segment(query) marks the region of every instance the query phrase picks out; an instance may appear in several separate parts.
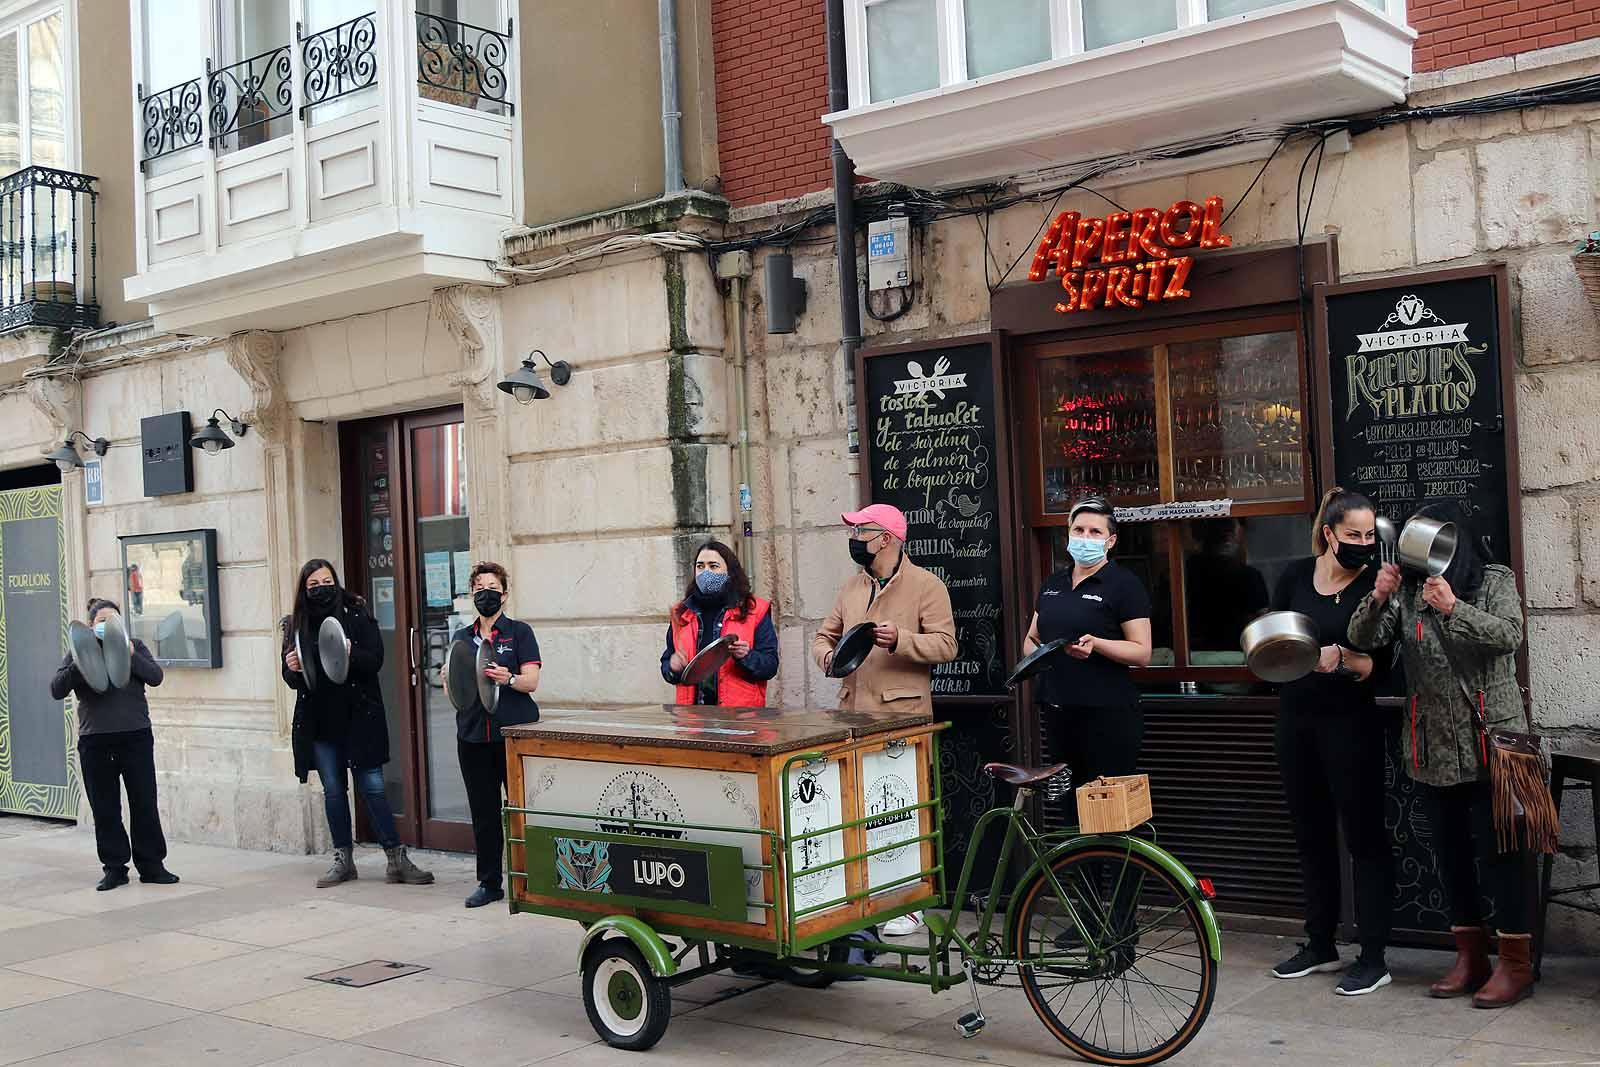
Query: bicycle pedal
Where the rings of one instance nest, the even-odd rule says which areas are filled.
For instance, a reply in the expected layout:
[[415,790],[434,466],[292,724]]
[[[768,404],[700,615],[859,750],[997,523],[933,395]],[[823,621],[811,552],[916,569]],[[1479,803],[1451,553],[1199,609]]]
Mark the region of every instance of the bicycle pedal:
[[955,1023],[955,1030],[963,1039],[970,1039],[976,1037],[986,1026],[987,1020],[983,1013],[974,1011],[964,1014]]

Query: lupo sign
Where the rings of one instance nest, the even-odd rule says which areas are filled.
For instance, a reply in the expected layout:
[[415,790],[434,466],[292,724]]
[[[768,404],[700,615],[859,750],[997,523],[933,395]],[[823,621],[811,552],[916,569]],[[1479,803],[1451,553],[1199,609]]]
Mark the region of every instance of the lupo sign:
[[1029,273],[1030,280],[1041,281],[1054,271],[1067,295],[1054,306],[1062,314],[1122,307],[1138,309],[1149,303],[1187,299],[1193,295],[1186,285],[1195,261],[1190,249],[1208,250],[1233,246],[1232,238],[1222,233],[1224,200],[1213,195],[1202,206],[1184,199],[1165,209],[1151,208],[1087,218],[1074,211],[1059,214],[1037,247]]

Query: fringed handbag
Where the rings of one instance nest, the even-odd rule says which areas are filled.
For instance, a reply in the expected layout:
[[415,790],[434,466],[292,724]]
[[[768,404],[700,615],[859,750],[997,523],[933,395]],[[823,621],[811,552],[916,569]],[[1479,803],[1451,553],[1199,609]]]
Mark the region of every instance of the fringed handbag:
[[1436,615],[1429,615],[1460,688],[1471,710],[1474,727],[1478,731],[1481,757],[1490,775],[1493,819],[1499,851],[1503,853],[1524,848],[1543,854],[1554,854],[1559,848],[1559,816],[1549,789],[1549,769],[1538,734],[1487,726],[1484,689],[1473,692],[1453,655]]

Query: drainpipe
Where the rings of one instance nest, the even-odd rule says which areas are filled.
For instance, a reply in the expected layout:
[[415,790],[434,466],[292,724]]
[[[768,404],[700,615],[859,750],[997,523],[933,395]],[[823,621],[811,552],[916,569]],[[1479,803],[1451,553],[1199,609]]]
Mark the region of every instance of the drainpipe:
[[683,192],[685,188],[678,83],[678,50],[676,28],[676,0],[658,0],[658,17],[660,45],[662,114],[662,128],[664,143],[664,195],[669,196]]
[[739,500],[741,535],[738,541],[738,553],[752,585],[756,585],[756,556],[753,543],[753,513],[751,465],[749,446],[750,420],[747,396],[747,356],[745,338],[745,303],[748,280],[753,272],[753,258],[747,250],[720,254],[716,264],[717,277],[730,283],[732,309],[731,340],[729,352],[735,393],[735,414],[738,434],[736,444],[740,470]]
[[[855,355],[863,340],[859,299],[855,236],[854,165],[836,136],[831,149],[841,321],[840,349],[845,366],[848,454],[860,454],[856,408]],[[848,109],[848,81],[843,0],[827,0],[826,15],[828,46],[829,113],[837,113]],[[850,474],[858,474],[856,467],[851,465]]]

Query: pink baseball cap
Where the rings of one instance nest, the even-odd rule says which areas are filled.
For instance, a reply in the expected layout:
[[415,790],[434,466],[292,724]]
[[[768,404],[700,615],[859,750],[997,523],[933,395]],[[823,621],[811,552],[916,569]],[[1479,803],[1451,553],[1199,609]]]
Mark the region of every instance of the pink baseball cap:
[[903,512],[894,506],[885,504],[873,504],[857,512],[841,514],[842,520],[847,525],[854,526],[872,524],[878,525],[902,542],[906,541],[907,521]]

